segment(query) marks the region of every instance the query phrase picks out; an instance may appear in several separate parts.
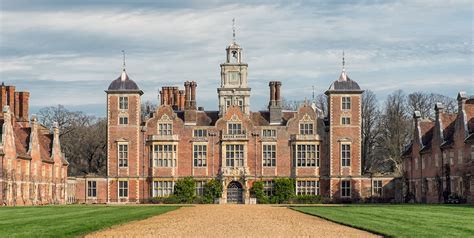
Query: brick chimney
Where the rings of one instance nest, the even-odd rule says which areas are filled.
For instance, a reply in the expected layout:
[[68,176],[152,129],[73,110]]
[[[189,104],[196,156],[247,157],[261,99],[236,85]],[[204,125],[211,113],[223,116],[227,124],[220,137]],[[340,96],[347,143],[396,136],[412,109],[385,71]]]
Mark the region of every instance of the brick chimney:
[[185,110],[186,110],[190,109],[191,105],[190,107],[191,96],[190,83],[191,82],[187,81],[184,83],[185,89],[185,102],[184,107],[185,105]]
[[7,96],[6,101],[7,104],[10,108],[11,111],[12,109],[14,113],[15,103],[15,86],[6,86],[6,92]]
[[178,110],[179,106],[179,92],[178,87],[174,87],[172,88],[173,96],[173,103],[172,105],[174,110]]
[[418,143],[422,144],[421,137],[422,136],[421,133],[419,124],[420,124],[421,115],[420,111],[414,111],[413,116],[414,121],[415,125],[415,135],[417,136],[418,142]]
[[438,101],[435,105],[435,121],[436,119],[435,125],[436,133],[439,133],[440,142],[444,142],[443,127],[441,119],[441,114],[444,113],[445,108],[443,104],[439,102]]
[[28,92],[18,92],[18,98],[19,100],[14,104],[17,105],[18,105],[18,114],[16,115],[19,120],[19,121],[28,122],[29,116],[29,101],[30,93]]
[[162,98],[162,105],[168,105],[168,98],[169,100],[168,93],[168,87],[162,87],[162,92],[161,90]]
[[280,125],[282,121],[282,107],[280,94],[281,82],[277,81],[272,81],[269,83],[270,91],[270,99],[268,109],[269,109],[270,119],[270,124],[273,125]]
[[[0,100],[2,110],[4,107],[4,106],[8,105],[7,102],[7,98],[6,87],[3,82],[0,87],[1,92],[0,90],[1,95]],[[3,111],[2,112],[3,114]]]
[[196,89],[197,85],[196,82],[192,81],[191,82],[187,81],[185,83],[185,112],[184,110],[185,125],[196,125]]
[[159,93],[160,97],[159,95],[160,101],[160,105],[163,105],[164,103],[163,90],[159,90]]
[[179,110],[184,110],[185,100],[185,90],[179,90]]
[[196,82],[192,81],[190,84],[191,90],[191,100],[190,104],[192,109],[195,110],[196,110],[196,89],[197,85]]
[[462,91],[460,92],[459,92],[457,97],[458,103],[458,112],[460,112],[464,110],[465,110],[465,104],[468,97],[467,98],[467,93]]

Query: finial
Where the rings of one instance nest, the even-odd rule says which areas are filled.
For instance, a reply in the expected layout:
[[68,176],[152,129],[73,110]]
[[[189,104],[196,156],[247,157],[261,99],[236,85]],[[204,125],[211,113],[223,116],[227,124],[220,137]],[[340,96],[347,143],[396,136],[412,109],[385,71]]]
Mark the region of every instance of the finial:
[[315,99],[315,88],[313,84],[312,89],[312,100],[314,103]]
[[232,21],[233,36],[233,41],[235,44],[235,18],[233,18]]
[[124,71],[126,66],[125,59],[125,51],[123,50],[121,51],[123,55],[123,69]]
[[345,53],[343,49],[342,58],[342,66],[344,72],[345,70]]

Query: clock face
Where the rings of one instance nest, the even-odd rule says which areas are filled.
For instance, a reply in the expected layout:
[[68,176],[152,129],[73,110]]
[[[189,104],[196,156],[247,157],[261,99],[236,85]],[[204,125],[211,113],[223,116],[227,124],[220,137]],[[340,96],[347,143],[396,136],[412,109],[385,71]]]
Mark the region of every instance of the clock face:
[[233,85],[236,85],[240,83],[240,73],[238,72],[229,72],[229,83]]

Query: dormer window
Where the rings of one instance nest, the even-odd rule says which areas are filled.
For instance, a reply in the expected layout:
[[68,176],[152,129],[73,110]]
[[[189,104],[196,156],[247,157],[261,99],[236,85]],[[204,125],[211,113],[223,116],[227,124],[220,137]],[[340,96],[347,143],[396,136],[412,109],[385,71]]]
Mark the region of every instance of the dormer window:
[[342,110],[350,110],[351,108],[351,98],[349,97],[342,97]]
[[158,127],[158,131],[159,135],[172,135],[172,123],[159,123]]
[[242,128],[242,127],[241,123],[228,123],[227,133],[231,135],[236,135],[241,134],[243,133]]
[[305,135],[314,134],[313,127],[314,127],[313,123],[310,123],[306,122],[304,123],[300,123],[300,133],[301,135]]
[[119,109],[122,110],[128,110],[128,97],[120,96],[119,99]]

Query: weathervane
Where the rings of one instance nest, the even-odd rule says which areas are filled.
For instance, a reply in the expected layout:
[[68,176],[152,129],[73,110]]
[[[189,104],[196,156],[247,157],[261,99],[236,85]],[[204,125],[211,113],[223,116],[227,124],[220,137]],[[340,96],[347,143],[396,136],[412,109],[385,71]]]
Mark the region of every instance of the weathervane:
[[123,55],[123,68],[124,70],[126,65],[125,60],[125,51],[123,50],[121,51]]
[[233,36],[233,41],[235,44],[235,18],[233,18],[232,21]]
[[342,66],[344,72],[345,70],[345,54],[343,49],[342,58]]

